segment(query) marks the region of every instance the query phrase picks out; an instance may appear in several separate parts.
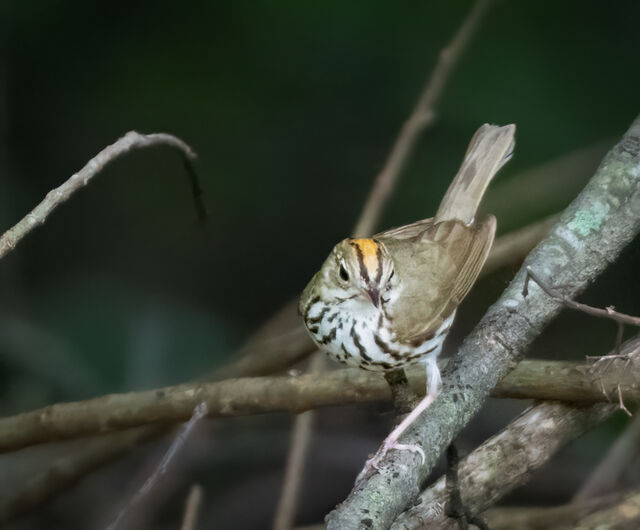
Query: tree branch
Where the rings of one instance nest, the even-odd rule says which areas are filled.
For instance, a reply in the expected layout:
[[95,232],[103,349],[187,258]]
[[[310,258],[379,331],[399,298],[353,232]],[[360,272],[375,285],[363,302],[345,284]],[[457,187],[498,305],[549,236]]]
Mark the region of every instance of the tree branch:
[[[263,403],[267,407],[253,413],[274,411],[297,400],[310,407],[384,401],[390,401],[390,389],[381,375],[355,369],[333,371],[328,374],[273,378],[249,378],[205,384],[210,395],[225,396],[225,408],[228,415],[249,413],[253,403]],[[640,402],[640,390],[637,386],[640,358],[640,342],[629,341],[627,353],[634,361],[629,367],[624,359],[614,359],[606,369],[599,363],[524,360],[498,384],[491,394],[495,397],[576,401],[580,399],[586,404],[606,400],[606,395],[614,395],[621,381],[625,400]],[[59,459],[32,479],[27,487],[17,491],[14,496],[0,500],[0,523],[10,520],[77,482],[78,478],[143,441],[154,438],[172,428],[173,423],[187,418],[186,414],[177,418],[171,389],[160,389],[152,392],[166,397],[156,418],[160,425],[149,425],[113,432],[82,441],[82,445],[67,456]],[[14,417],[0,419],[0,445],[9,443],[5,450],[17,449],[25,445],[14,439],[12,444],[6,437],[6,432],[33,428]],[[109,411],[114,409],[107,403],[96,403],[94,399],[84,413],[90,418],[103,418],[105,424],[110,424]],[[407,371],[414,392],[423,393],[425,389],[425,372],[419,368]],[[134,410],[132,403],[140,401],[139,392],[119,396],[124,410]],[[51,433],[25,433],[29,444],[51,441]],[[147,411],[143,408],[129,420],[138,423],[148,422]],[[195,397],[199,384],[183,386],[184,393]],[[79,432],[60,433],[61,427],[52,427],[59,436],[80,436]],[[85,408],[88,404],[72,403],[64,406]],[[224,406],[220,403],[212,407],[213,400],[207,404],[216,411]],[[38,415],[43,409],[27,414]],[[64,423],[66,414],[62,414],[60,421]]]
[[[279,412],[299,413],[321,407],[392,400],[390,390],[382,375],[357,369],[340,369],[329,373],[255,378],[241,378],[209,383],[193,383],[146,391],[107,395],[85,401],[58,404],[0,419],[0,453],[39,443],[155,423],[167,424],[189,420],[195,405],[206,401],[209,416],[224,417]],[[563,400],[588,404],[608,401],[607,395],[615,395],[620,384],[625,401],[640,402],[640,389],[637,384],[640,367],[640,339],[633,339],[626,350],[633,362],[617,359],[605,369],[592,363],[524,360],[493,389],[491,396],[503,398]],[[408,370],[409,381],[416,394],[425,394],[425,375],[423,369]]]
[[[465,341],[443,375],[443,391],[435,402],[407,434],[401,442],[421,445],[427,456],[422,466],[419,457],[407,451],[390,451],[379,471],[358,483],[346,500],[327,516],[328,528],[357,528],[361,523],[363,510],[368,510],[367,523],[370,528],[387,528],[397,516],[418,494],[422,483],[444,449],[479,410],[490,391],[505,374],[511,370],[533,340],[561,309],[563,304],[547,296],[537,285],[524,300],[521,293],[527,269],[522,267],[513,281]],[[637,118],[623,138],[608,154],[584,190],[565,211],[546,239],[541,242],[527,258],[525,265],[566,286],[565,295],[573,297],[582,291],[614,260],[640,230],[640,118]]]
[[144,135],[131,130],[124,136],[102,150],[79,171],[73,175],[59,187],[50,191],[42,202],[14,226],[5,232],[0,238],[0,259],[13,249],[21,240],[37,226],[42,225],[50,214],[60,205],[65,202],[76,192],[88,184],[106,165],[133,150],[162,145],[171,147],[178,150],[182,155],[187,172],[197,212],[200,219],[206,218],[206,210],[202,198],[202,192],[194,166],[197,156],[186,143],[174,136],[164,133],[157,133]]
[[[272,530],[288,530],[292,527],[296,512],[296,507],[302,482],[308,449],[312,437],[314,418],[313,410],[310,410],[296,416],[291,434],[291,443],[287,459],[282,489],[273,522]],[[309,374],[313,375],[323,373],[326,365],[326,357],[319,352],[312,358],[309,368]]]

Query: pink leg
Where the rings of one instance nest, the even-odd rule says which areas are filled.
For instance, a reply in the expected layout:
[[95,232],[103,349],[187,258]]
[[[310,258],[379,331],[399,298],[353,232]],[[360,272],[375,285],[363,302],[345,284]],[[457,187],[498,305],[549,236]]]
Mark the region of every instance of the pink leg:
[[423,464],[425,461],[425,455],[423,450],[419,446],[411,444],[397,444],[400,437],[407,429],[435,400],[439,394],[440,390],[440,376],[438,368],[435,362],[427,364],[427,378],[429,382],[426,396],[417,405],[403,420],[400,424],[396,426],[385,440],[380,448],[372,458],[367,461],[363,469],[357,477],[356,482],[366,475],[372,469],[378,469],[380,463],[388,451],[392,449],[401,450],[407,450],[421,454]]

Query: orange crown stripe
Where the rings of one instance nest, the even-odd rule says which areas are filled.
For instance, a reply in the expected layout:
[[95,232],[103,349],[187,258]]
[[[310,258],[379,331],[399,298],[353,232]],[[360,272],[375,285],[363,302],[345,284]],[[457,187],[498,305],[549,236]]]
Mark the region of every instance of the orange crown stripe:
[[362,253],[364,265],[369,273],[370,277],[374,277],[379,265],[378,260],[378,243],[372,239],[366,238],[361,239],[354,239],[353,244],[357,245]]

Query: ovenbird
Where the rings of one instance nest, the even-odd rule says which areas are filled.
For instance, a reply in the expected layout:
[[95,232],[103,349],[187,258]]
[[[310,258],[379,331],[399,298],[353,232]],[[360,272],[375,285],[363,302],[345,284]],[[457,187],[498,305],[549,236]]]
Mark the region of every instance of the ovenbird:
[[391,447],[422,451],[418,448],[396,444],[399,437],[418,415],[431,404],[439,393],[441,380],[436,360],[453,321],[458,306],[473,285],[489,253],[495,235],[496,219],[491,215],[480,221],[476,219],[477,208],[492,178],[513,154],[515,125],[501,127],[485,124],[473,136],[461,166],[443,199],[434,217],[376,234],[371,238],[346,239],[337,244],[305,289],[299,303],[299,311],[314,342],[338,362],[368,370],[387,371],[422,362],[427,370],[427,395],[391,434],[371,463],[373,467]]

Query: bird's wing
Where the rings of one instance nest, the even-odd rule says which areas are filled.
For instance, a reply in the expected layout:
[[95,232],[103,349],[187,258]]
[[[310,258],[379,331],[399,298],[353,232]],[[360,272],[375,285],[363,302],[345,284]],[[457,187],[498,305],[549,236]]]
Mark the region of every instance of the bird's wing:
[[413,230],[402,231],[399,238],[392,230],[377,237],[388,249],[401,282],[401,295],[388,306],[387,312],[393,323],[397,338],[405,343],[418,343],[437,329],[440,325],[457,307],[473,285],[485,261],[493,241],[496,225],[495,217],[491,216],[484,221],[468,226],[459,221],[452,220],[430,225],[420,233],[415,227],[412,237],[402,238]]

